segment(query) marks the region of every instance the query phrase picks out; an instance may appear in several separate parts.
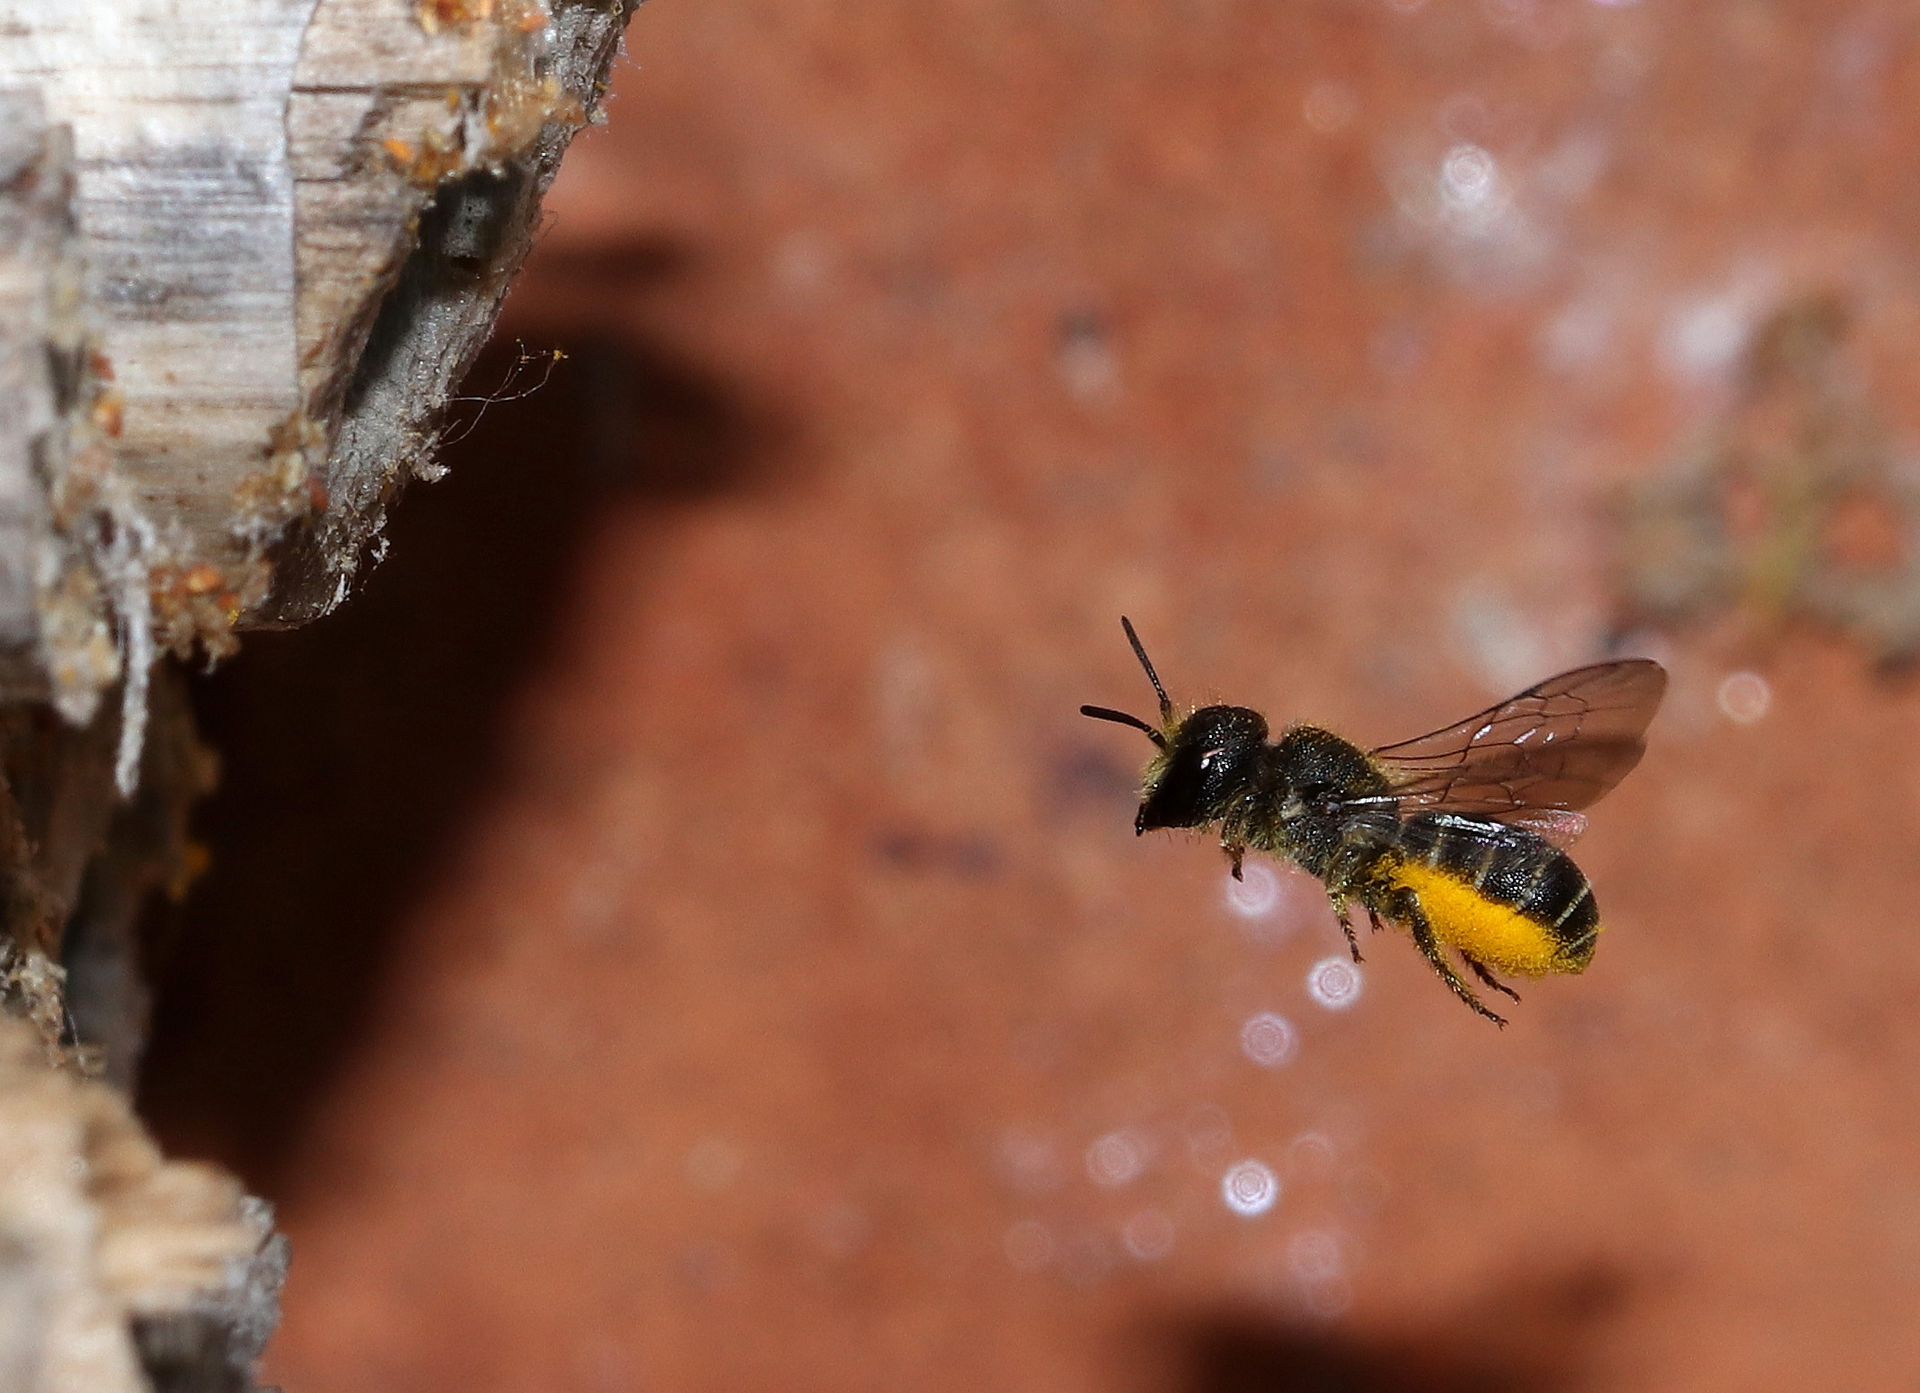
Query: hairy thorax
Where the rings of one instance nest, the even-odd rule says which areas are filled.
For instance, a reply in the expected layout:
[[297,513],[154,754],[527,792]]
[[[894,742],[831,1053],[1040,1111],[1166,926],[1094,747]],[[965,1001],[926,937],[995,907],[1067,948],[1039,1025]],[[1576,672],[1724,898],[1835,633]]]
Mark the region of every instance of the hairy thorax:
[[[1256,780],[1228,818],[1225,833],[1249,846],[1286,857],[1323,881],[1345,861],[1354,862],[1368,846],[1383,848],[1390,842],[1395,819],[1388,781],[1364,750],[1322,728],[1297,724],[1287,729],[1280,740],[1266,747]],[[1376,798],[1382,800],[1374,809],[1357,813],[1355,801]]]

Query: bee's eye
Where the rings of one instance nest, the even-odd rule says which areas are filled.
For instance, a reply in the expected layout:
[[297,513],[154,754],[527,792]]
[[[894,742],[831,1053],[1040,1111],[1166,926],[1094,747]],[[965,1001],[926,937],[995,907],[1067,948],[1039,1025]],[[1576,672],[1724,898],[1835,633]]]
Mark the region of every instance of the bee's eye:
[[1218,749],[1215,749],[1204,752],[1199,760],[1200,767],[1204,769],[1209,767],[1212,761],[1224,751]]

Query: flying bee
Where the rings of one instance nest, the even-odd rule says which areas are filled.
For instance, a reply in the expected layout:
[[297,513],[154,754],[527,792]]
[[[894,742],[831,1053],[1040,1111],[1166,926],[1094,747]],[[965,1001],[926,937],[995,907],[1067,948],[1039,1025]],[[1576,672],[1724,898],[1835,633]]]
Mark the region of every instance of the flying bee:
[[1288,859],[1323,882],[1356,962],[1362,960],[1349,906],[1362,906],[1376,932],[1384,919],[1401,925],[1455,996],[1501,1027],[1507,1023],[1478,998],[1445,953],[1450,948],[1486,988],[1520,999],[1494,972],[1528,978],[1585,970],[1601,927],[1590,884],[1562,848],[1586,826],[1578,811],[1598,800],[1636,765],[1644,752],[1643,735],[1663,696],[1668,676],[1659,664],[1642,658],[1608,662],[1565,672],[1467,719],[1415,739],[1369,751],[1314,725],[1292,724],[1273,742],[1263,715],[1244,707],[1214,704],[1182,712],[1171,703],[1130,621],[1122,627],[1159,700],[1160,726],[1111,708],[1083,705],[1082,714],[1144,731],[1157,748],[1144,773],[1135,833],[1164,828],[1217,828],[1236,879],[1249,848]]

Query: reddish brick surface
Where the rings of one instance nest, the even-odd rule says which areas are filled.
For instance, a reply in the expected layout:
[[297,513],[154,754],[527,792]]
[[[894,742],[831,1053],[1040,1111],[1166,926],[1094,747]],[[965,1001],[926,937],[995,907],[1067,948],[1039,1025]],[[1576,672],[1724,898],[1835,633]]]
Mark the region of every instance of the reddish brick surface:
[[[297,1393],[689,1390],[1896,1389],[1920,1368],[1920,944],[1912,897],[1920,822],[1920,695],[1831,633],[1650,635],[1676,679],[1648,756],[1580,845],[1608,926],[1588,976],[1533,986],[1503,1034],[1459,1008],[1401,939],[1372,944],[1358,1003],[1329,1012],[1304,987],[1338,937],[1312,886],[1283,876],[1266,917],[1231,912],[1219,855],[1194,839],[1129,834],[1140,737],[1075,715],[1079,702],[1150,707],[1115,618],[1132,615],[1177,697],[1225,696],[1385,742],[1441,723],[1604,649],[1612,613],[1606,500],[1728,409],[1731,356],[1757,319],[1802,294],[1837,292],[1857,317],[1848,369],[1899,433],[1915,425],[1917,27],[1898,6],[1181,0],[830,6],[805,0],[655,1],[636,20],[609,123],[572,154],[506,333],[571,353],[535,396],[489,408],[443,483],[406,500],[390,560],[345,613],[307,633],[262,639],[204,694],[231,773],[210,822],[216,866],[187,911],[147,1103],[178,1145],[233,1159],[283,1201],[296,1261],[269,1373]],[[1278,1177],[1279,1203],[1249,1218],[1222,1204],[1222,1174],[1247,1159]],[[1715,703],[1730,670],[1761,672],[1772,706],[1742,726]],[[1261,1012],[1295,1027],[1292,1058],[1261,1068],[1240,1039]]]

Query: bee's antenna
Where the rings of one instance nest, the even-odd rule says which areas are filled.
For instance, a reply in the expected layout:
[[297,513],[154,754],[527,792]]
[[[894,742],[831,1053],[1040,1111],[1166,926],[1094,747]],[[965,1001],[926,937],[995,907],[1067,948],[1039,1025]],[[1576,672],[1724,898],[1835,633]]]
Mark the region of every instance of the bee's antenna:
[[1143,731],[1163,751],[1166,747],[1163,734],[1137,716],[1111,709],[1092,705],[1083,705],[1080,709],[1083,715],[1128,726]]
[[1158,697],[1163,724],[1171,717],[1172,705],[1158,677],[1130,620],[1122,615],[1121,623],[1132,648],[1146,673]]

